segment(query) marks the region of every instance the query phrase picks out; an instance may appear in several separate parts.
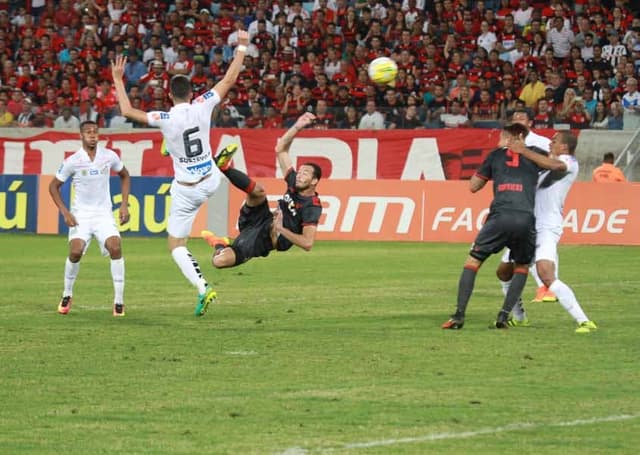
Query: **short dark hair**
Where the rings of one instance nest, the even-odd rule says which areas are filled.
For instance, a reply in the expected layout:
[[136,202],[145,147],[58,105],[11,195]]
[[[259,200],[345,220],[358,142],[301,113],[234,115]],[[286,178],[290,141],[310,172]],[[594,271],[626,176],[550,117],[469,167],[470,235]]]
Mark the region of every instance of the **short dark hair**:
[[519,113],[523,113],[527,115],[528,120],[533,120],[534,117],[533,114],[530,109],[524,108],[518,108],[514,109],[511,115],[512,118],[514,114]]
[[80,125],[80,131],[82,132],[85,126],[90,125],[95,125],[96,127],[98,126],[96,121],[91,120],[84,120]]
[[608,152],[604,154],[603,158],[603,162],[613,164],[615,159],[615,157],[614,153],[610,152]]
[[515,137],[522,136],[523,138],[527,136],[529,132],[529,129],[525,126],[521,124],[517,123],[513,123],[509,125],[508,125],[503,128],[503,131],[510,135]]
[[562,130],[557,133],[557,135],[561,140],[563,144],[567,145],[570,155],[574,155],[576,149],[577,143],[577,137],[570,131],[566,130]]
[[313,177],[317,179],[318,181],[320,180],[322,176],[322,172],[321,168],[317,164],[310,162],[304,162],[303,165],[312,167],[313,171]]
[[188,77],[184,75],[176,75],[171,78],[170,84],[170,91],[174,98],[183,99],[187,99],[189,95],[192,91],[191,83]]

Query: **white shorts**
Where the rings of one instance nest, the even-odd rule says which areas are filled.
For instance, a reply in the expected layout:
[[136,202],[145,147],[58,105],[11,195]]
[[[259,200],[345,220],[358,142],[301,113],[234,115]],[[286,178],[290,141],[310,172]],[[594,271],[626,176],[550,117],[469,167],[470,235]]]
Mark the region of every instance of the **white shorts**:
[[[536,242],[535,261],[544,260],[548,260],[558,264],[557,246],[561,237],[562,233],[554,230],[544,229],[536,232]],[[509,249],[505,248],[502,256],[501,261],[506,263],[511,262],[509,257],[510,253]]]
[[220,176],[215,173],[208,178],[193,186],[188,186],[177,183],[174,179],[172,183],[170,192],[172,197],[167,229],[168,234],[176,238],[188,238],[191,232],[193,222],[198,211],[203,204],[214,194],[220,183]]
[[535,258],[536,262],[542,260],[547,260],[557,264],[558,260],[557,247],[563,231],[544,229],[536,232],[536,247]]
[[99,244],[101,255],[106,256],[110,254],[105,247],[106,240],[111,237],[121,237],[112,212],[100,214],[81,214],[73,213],[79,225],[69,228],[68,237],[69,241],[76,239],[82,239],[85,243],[83,254],[86,253],[91,241],[92,237],[95,237]]

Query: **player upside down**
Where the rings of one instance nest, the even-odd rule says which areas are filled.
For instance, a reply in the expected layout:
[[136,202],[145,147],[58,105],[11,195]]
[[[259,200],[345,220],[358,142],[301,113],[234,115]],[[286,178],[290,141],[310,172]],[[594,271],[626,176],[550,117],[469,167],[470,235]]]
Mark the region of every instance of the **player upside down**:
[[233,185],[247,194],[246,200],[241,209],[238,220],[239,236],[231,243],[227,237],[218,237],[209,231],[202,231],[203,238],[216,250],[212,257],[212,265],[217,268],[235,267],[254,257],[267,256],[272,250],[285,251],[295,245],[308,251],[313,247],[318,222],[322,211],[320,200],[315,190],[321,176],[321,168],[313,163],[303,163],[295,172],[289,153],[290,145],[298,131],[314,122],[316,116],[305,112],[277,143],[276,148],[278,163],[285,177],[287,189],[284,195],[278,202],[278,208],[273,214],[269,208],[265,188],[241,171],[231,167],[231,159],[238,146],[231,145],[221,151],[216,158],[217,166]]

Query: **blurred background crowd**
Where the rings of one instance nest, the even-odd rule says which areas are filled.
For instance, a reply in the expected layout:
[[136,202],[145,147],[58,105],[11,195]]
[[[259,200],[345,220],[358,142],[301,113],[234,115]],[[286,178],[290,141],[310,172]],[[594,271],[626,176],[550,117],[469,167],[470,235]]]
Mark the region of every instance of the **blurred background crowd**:
[[[535,127],[634,129],[640,128],[640,1],[622,0],[525,1],[521,0],[318,0],[307,2],[288,0],[241,0],[222,2],[207,0],[0,0],[0,127],[76,128],[82,120],[94,119],[103,127],[139,127],[119,115],[109,67],[115,55],[127,54],[126,86],[133,105],[144,110],[169,110],[168,83],[173,74],[189,74],[196,94],[211,88],[223,76],[237,46],[237,29],[249,30],[251,41],[237,85],[213,113],[212,126],[256,128],[288,127],[303,111],[313,111],[318,118],[315,128],[358,129],[496,127],[506,122],[514,109],[523,107],[531,111]],[[393,86],[376,86],[369,81],[366,64],[380,55],[394,58],[400,70]]]

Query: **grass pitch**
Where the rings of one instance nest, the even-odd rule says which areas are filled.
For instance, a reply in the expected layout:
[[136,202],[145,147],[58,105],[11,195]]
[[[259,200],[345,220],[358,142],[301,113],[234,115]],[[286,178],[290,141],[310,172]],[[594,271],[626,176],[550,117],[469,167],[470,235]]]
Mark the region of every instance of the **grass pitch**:
[[[558,304],[526,304],[533,327],[496,331],[487,329],[502,303],[501,290],[494,276],[497,258],[490,259],[480,271],[463,331],[442,331],[439,326],[454,309],[457,283],[468,245],[438,244],[319,242],[311,253],[296,250],[253,261],[235,269],[216,271],[208,265],[209,249],[201,240],[191,240],[190,247],[221,298],[202,319],[193,316],[197,296],[172,261],[164,239],[124,238],[127,317],[115,319],[111,314],[112,290],[108,259],[100,257],[94,244],[82,262],[70,315],[57,315],[67,246],[65,238],[1,234],[0,243],[0,454],[289,454],[338,453],[377,454],[484,453],[633,454],[640,443],[640,318],[635,306],[640,292],[639,247],[561,247],[561,277],[574,289],[588,316],[600,325],[598,333],[575,335],[573,321]],[[533,295],[534,285],[530,279],[526,296]]]

